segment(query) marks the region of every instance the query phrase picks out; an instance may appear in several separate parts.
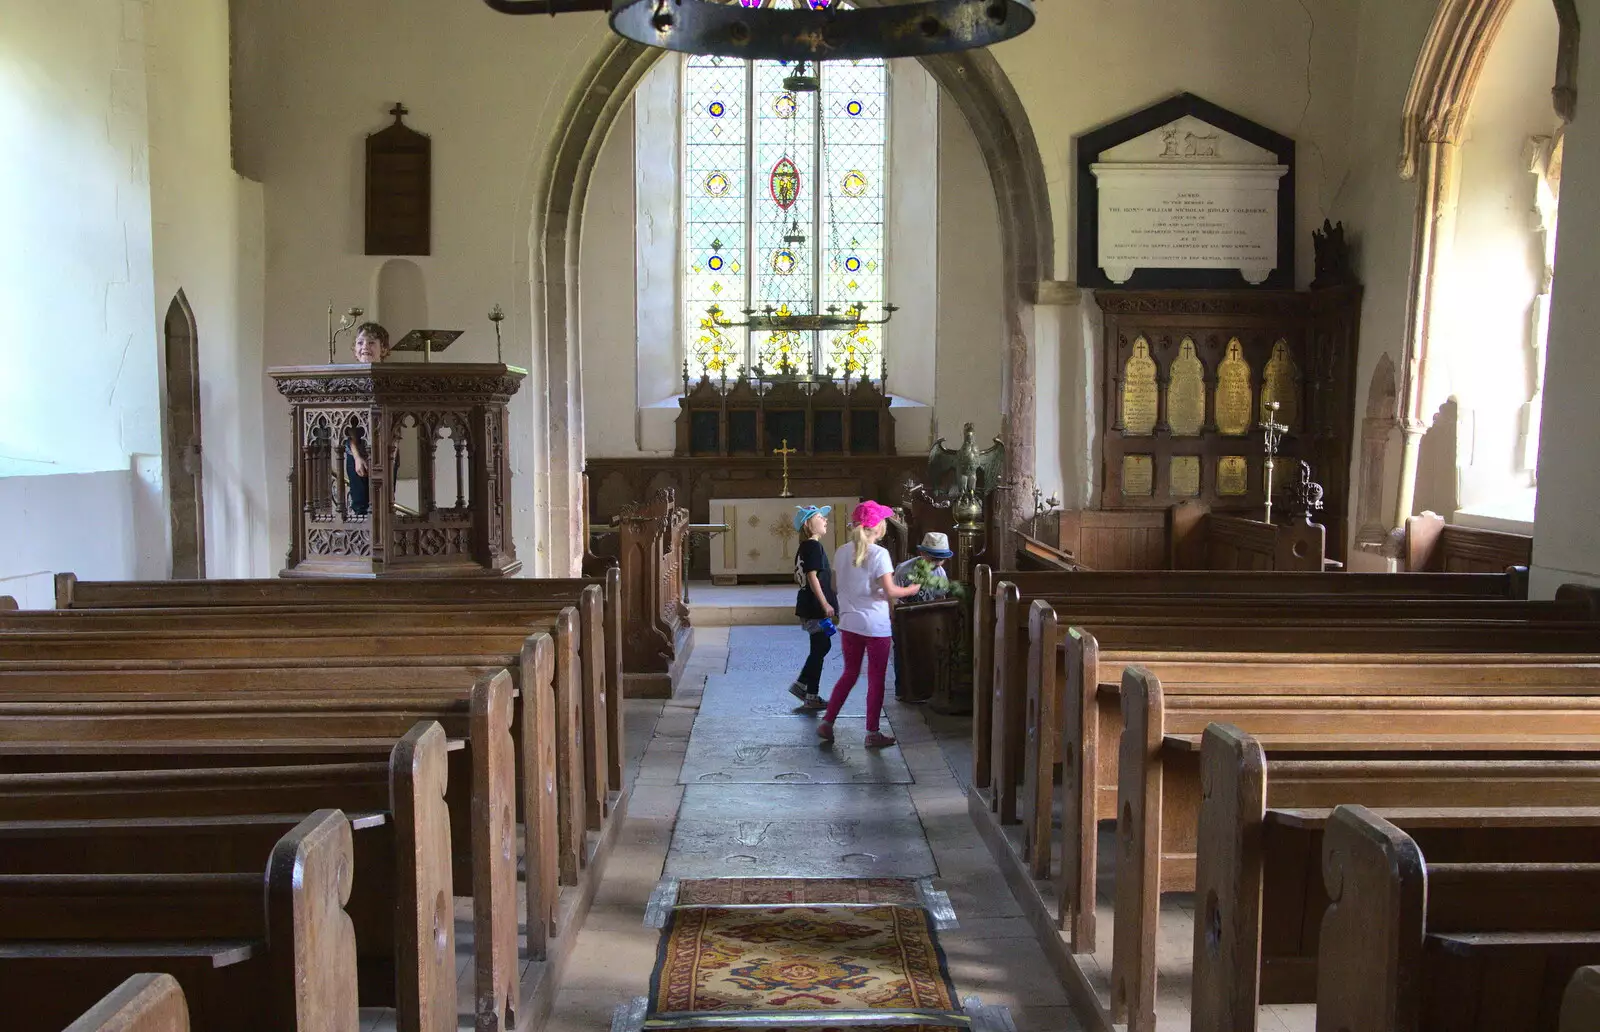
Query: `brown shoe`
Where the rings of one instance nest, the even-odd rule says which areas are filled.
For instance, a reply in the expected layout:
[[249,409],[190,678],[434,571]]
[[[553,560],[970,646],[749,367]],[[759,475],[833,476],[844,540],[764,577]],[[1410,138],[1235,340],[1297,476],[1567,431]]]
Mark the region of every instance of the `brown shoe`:
[[893,737],[876,732],[869,732],[866,736],[864,745],[868,748],[884,748],[896,745],[898,741]]

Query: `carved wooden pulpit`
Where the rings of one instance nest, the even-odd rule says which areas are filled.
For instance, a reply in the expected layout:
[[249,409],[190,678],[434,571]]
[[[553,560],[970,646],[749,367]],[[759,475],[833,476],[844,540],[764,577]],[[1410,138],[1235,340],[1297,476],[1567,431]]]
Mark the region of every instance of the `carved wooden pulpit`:
[[506,406],[527,374],[523,369],[498,363],[390,363],[279,367],[268,371],[290,404],[294,462],[290,473],[292,530],[284,577],[388,577],[509,576],[520,570],[512,539]]

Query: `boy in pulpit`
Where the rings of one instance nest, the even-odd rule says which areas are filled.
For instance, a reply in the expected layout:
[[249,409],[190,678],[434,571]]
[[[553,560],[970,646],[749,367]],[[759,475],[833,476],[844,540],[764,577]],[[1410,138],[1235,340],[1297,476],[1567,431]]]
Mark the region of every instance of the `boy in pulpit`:
[[[368,465],[369,457],[368,444],[357,431],[354,424],[347,426],[345,448],[345,475],[349,486],[350,508],[352,515],[365,518],[370,512]],[[376,363],[384,361],[388,357],[391,348],[388,330],[374,322],[365,322],[357,326],[353,349],[357,363]]]
[[[917,554],[899,565],[894,572],[894,583],[902,587],[915,585],[920,589],[917,594],[900,604],[936,601],[951,595],[951,587],[943,564],[955,554],[950,548],[947,534],[929,532],[917,547]],[[896,681],[896,698],[901,701],[915,701],[906,683],[899,641],[896,637],[892,660]]]

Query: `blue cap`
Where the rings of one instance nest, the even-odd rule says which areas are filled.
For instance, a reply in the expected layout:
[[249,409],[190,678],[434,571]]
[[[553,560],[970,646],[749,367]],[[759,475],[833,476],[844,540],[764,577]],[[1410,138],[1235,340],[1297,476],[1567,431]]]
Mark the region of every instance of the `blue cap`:
[[817,515],[828,516],[831,512],[831,506],[797,506],[794,521],[794,528],[798,533],[810,518]]

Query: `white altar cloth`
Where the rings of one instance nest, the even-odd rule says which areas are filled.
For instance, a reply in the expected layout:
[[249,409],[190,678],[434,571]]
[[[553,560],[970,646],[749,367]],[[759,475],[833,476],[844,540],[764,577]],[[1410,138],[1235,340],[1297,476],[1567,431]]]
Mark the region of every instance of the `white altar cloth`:
[[830,554],[848,540],[846,524],[859,498],[790,498],[732,499],[712,499],[709,504],[710,522],[726,524],[730,529],[712,540],[711,570],[715,583],[729,583],[740,577],[767,580],[792,574],[799,539],[793,524],[797,505],[832,505],[833,509],[824,541]]

